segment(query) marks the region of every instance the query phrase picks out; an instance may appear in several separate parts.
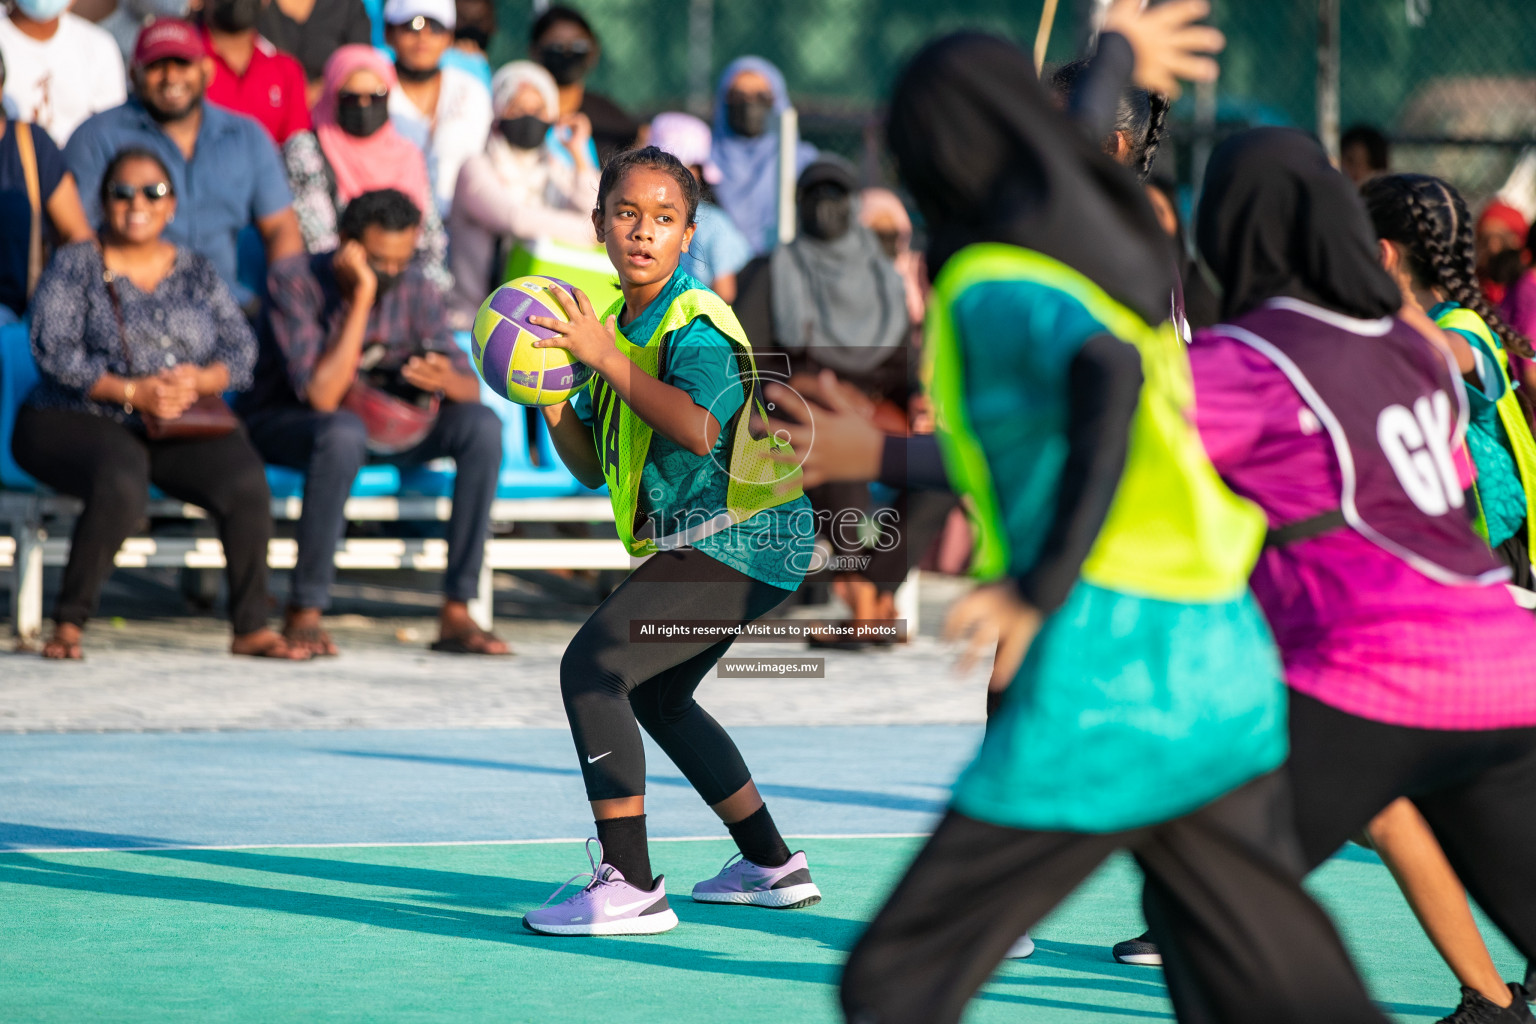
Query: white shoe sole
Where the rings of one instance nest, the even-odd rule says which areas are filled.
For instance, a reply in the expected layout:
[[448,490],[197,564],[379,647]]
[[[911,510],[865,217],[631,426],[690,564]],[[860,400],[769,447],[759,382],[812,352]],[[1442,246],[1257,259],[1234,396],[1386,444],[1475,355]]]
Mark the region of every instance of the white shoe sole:
[[523,923],[526,928],[537,933],[558,936],[606,936],[659,934],[677,927],[678,919],[674,911],[669,909],[661,913],[600,923],[567,925],[534,925],[524,918]]
[[1153,954],[1134,954],[1115,957],[1116,961],[1123,964],[1145,966],[1162,966],[1163,961],[1160,953]]
[[1027,933],[1016,941],[1005,954],[1004,959],[1022,959],[1030,957],[1035,950],[1035,943]]
[[820,902],[822,895],[815,883],[804,883],[781,888],[749,892],[718,893],[694,891],[692,895],[693,900],[701,903],[747,905],[776,909],[795,909],[812,906]]

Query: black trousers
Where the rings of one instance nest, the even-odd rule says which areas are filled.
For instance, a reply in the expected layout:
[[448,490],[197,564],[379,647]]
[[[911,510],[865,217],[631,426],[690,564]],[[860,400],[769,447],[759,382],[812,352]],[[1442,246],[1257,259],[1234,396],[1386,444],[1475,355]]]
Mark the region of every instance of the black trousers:
[[18,465],[50,488],[83,499],[86,505],[76,524],[54,616],[56,622],[83,626],[97,609],[101,592],[121,544],[144,518],[151,483],[172,497],[204,507],[215,520],[226,558],[230,617],[236,635],[251,633],[266,626],[268,584],[267,551],[272,532],[269,491],[262,462],[243,430],[213,439],[150,441],[139,431],[92,413],[23,406],[18,416],[12,447]]
[[[1294,789],[1296,825],[1307,870],[1323,862],[1394,799],[1407,795],[1420,810],[1469,893],[1529,962],[1536,962],[1536,728],[1489,731],[1443,731],[1392,726],[1347,714],[1292,690],[1290,714],[1291,755],[1288,768]],[[1536,982],[1535,965],[1526,978]]]
[[1370,1001],[1329,919],[1298,885],[1301,857],[1290,822],[1291,797],[1283,773],[1271,773],[1182,818],[1156,826],[1103,835],[1011,829],[978,821],[950,810],[849,957],[842,984],[842,1005],[848,1021],[858,1024],[941,1024],[958,1021],[967,1002],[995,969],[1010,945],[1080,884],[1112,851],[1129,848],[1145,873],[1143,910],[1162,947],[1167,985],[1179,1018],[1247,1024],[1385,1024],[1386,1019]]
[[[253,442],[267,462],[306,471],[305,494],[297,530],[298,554],[288,602],[294,607],[329,609],[335,573],[335,550],[345,528],[345,504],[359,469],[369,460],[366,430],[360,418],[345,409],[326,414],[307,407],[290,406],[256,411],[246,418]],[[502,453],[500,421],[492,410],[479,403],[445,403],[431,432],[418,446],[398,455],[372,459],[404,467],[417,466],[443,456],[453,457],[456,465],[451,513],[447,528],[448,562],[444,579],[444,594],[451,600],[468,601],[476,596]]]
[[953,493],[938,491],[901,491],[893,505],[879,510],[873,522],[879,536],[864,538],[858,525],[870,515],[870,497],[868,484],[829,483],[807,490],[821,532],[833,549],[833,572],[852,572],[875,584],[881,592],[893,593],[942,531],[949,512],[957,503]]
[[633,572],[592,615],[569,643],[561,664],[561,690],[590,801],[644,795],[645,765],[640,726],[645,728],[709,805],[722,801],[750,781],[750,773],[730,736],[694,699],[694,691],[733,642],[630,642],[632,620],[729,620],[743,624],[759,618],[788,598],[791,592],[754,579],[694,549],[656,553]]

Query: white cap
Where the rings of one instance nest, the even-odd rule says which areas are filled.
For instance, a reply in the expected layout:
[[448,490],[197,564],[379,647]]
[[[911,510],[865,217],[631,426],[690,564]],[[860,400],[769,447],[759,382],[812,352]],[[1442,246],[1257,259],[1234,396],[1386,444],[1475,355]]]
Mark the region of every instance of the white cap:
[[401,25],[409,23],[418,16],[432,19],[440,23],[450,30],[456,28],[456,12],[454,0],[386,0],[383,9],[383,18],[386,25]]

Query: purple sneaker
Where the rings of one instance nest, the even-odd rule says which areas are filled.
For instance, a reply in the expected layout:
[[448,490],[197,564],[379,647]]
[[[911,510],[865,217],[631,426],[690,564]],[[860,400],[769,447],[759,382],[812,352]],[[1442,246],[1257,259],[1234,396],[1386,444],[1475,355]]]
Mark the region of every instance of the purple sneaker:
[[764,867],[746,859],[739,853],[730,858],[717,875],[696,885],[692,891],[692,897],[697,903],[740,904],[779,909],[796,909],[811,906],[821,901],[821,893],[812,881],[805,853],[795,852],[786,863],[777,867]]
[[[594,870],[575,876],[555,891],[541,907],[526,914],[522,924],[531,931],[549,935],[572,936],[657,934],[674,928],[679,921],[666,900],[663,876],[657,876],[653,890],[648,892],[626,882],[618,870],[602,861],[602,845],[594,838],[589,838],[585,849]],[[563,901],[550,905],[565,889],[580,879],[591,879],[583,889]],[[597,843],[597,857],[590,852],[592,843]]]

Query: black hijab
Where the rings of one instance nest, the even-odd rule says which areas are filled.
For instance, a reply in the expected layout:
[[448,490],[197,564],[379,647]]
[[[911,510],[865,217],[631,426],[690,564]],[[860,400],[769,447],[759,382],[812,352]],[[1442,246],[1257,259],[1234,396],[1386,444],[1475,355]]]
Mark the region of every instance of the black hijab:
[[903,180],[925,218],[929,239],[927,265],[934,276],[950,256],[974,242],[1001,242],[1037,251],[1075,269],[1155,326],[1168,318],[1174,270],[1169,243],[1134,176],[1101,152],[1098,144],[1053,108],[1026,53],[999,37],[964,31],[941,39],[923,48],[906,67],[895,88],[889,118],[889,138]]
[[1398,288],[1380,264],[1376,236],[1360,196],[1350,180],[1331,166],[1319,141],[1302,131],[1286,128],[1259,128],[1233,135],[1217,147],[1208,164],[1195,232],[1200,253],[1222,287],[1222,315],[1229,320],[1273,297],[1284,296],[1303,300],[1355,318],[1372,319],[1396,313],[1402,302]]

